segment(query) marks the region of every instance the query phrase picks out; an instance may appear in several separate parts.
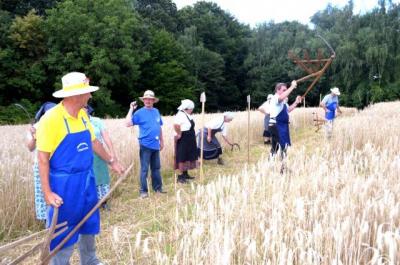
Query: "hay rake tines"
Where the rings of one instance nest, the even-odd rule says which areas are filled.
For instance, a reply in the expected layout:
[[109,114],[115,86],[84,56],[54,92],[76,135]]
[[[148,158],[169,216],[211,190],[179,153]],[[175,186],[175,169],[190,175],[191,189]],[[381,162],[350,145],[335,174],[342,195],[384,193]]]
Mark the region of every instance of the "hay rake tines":
[[288,52],[288,57],[296,64],[305,71],[308,75],[296,80],[298,84],[299,83],[314,78],[312,82],[308,87],[305,92],[302,96],[303,99],[314,86],[324,73],[330,65],[335,57],[336,57],[336,53],[326,40],[322,36],[318,35],[318,37],[322,39],[323,42],[327,45],[331,52],[331,56],[328,58],[323,58],[322,51],[321,49],[318,49],[317,55],[317,59],[311,59],[307,50],[303,50],[303,55],[304,59],[299,58],[296,54],[291,51]]
[[314,124],[313,124],[316,128],[315,132],[318,132],[321,128],[326,122],[326,120],[325,119],[321,119],[319,118],[317,113],[315,112],[312,113],[313,116],[313,120]]

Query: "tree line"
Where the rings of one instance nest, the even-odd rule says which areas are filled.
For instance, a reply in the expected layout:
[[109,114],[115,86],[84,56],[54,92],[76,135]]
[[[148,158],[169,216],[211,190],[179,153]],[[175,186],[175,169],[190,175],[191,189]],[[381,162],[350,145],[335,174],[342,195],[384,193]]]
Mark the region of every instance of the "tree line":
[[[157,105],[163,115],[173,114],[181,99],[188,98],[197,102],[201,92],[205,91],[207,95],[207,111],[240,110],[246,108],[246,95],[251,94],[253,107],[262,103],[273,90],[276,82],[289,82],[306,74],[288,58],[289,50],[301,57],[308,56],[315,59],[320,48],[324,57],[329,57],[330,51],[316,35],[321,34],[336,51],[336,58],[331,66],[307,97],[307,105],[314,106],[318,105],[320,94],[328,93],[330,87],[337,86],[343,91],[340,104],[361,108],[373,102],[398,99],[400,95],[400,5],[386,0],[377,0],[377,7],[365,14],[355,14],[353,0],[344,7],[338,8],[330,5],[314,14],[310,20],[311,27],[297,22],[265,22],[251,29],[214,3],[202,2],[178,10],[172,0],[36,0],[0,0],[0,123],[18,123],[27,121],[26,115],[16,107],[15,103],[21,104],[32,114],[43,101],[54,101],[51,95],[55,90],[61,89],[61,77],[71,71],[86,72],[92,84],[100,86],[100,90],[93,94],[93,105],[98,116],[120,117],[125,114],[130,101],[142,95],[143,90],[152,89],[161,100]],[[298,93],[304,92],[309,82],[299,85]]]

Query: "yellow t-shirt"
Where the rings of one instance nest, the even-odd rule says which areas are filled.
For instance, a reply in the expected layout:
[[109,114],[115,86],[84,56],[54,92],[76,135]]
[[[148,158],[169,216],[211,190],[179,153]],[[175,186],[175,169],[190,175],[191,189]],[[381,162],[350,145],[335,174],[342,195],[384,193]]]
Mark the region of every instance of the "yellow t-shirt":
[[[36,133],[37,143],[36,141],[37,150],[50,153],[51,157],[68,132],[64,119],[65,118],[68,124],[69,129],[70,133],[74,133],[83,131],[89,129],[92,142],[96,139],[93,128],[86,113],[83,109],[80,110],[77,119],[69,114],[61,102],[56,106],[47,112],[45,114],[41,119],[38,126]],[[82,117],[86,124],[86,128],[82,119]]]

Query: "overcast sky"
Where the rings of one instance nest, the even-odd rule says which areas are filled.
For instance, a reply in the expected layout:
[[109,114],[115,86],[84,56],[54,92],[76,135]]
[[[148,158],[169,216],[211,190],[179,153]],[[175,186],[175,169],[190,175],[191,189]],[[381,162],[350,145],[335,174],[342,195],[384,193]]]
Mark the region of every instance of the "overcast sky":
[[[278,23],[286,20],[291,21],[296,20],[304,24],[308,24],[311,16],[317,12],[317,11],[325,9],[328,3],[341,8],[347,4],[349,0],[208,0],[217,3],[222,9],[230,13],[241,22],[254,26],[259,23],[271,21]],[[364,13],[377,6],[378,0],[354,0],[354,9],[355,13]],[[176,4],[178,9],[188,5],[192,5],[198,1],[196,0],[173,0]],[[399,3],[400,0],[393,0],[392,3]]]

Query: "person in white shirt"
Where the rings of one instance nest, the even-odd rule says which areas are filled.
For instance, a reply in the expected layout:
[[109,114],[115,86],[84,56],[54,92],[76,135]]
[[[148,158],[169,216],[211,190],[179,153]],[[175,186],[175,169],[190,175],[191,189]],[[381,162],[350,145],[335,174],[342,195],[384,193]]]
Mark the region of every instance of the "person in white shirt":
[[195,130],[195,123],[191,115],[193,111],[194,107],[194,102],[188,99],[186,99],[181,101],[181,105],[178,107],[178,111],[174,118],[175,142],[175,169],[179,169],[181,173],[178,177],[178,183],[187,183],[187,179],[195,179],[188,174],[188,170],[195,169],[197,166],[198,151],[197,150]]
[[273,155],[277,153],[279,149],[282,151],[282,156],[286,151],[287,147],[291,145],[289,130],[289,114],[302,100],[301,96],[297,96],[295,101],[290,107],[287,103],[288,97],[293,90],[297,87],[297,83],[294,79],[288,89],[286,83],[278,83],[275,87],[275,95],[271,98],[270,107],[270,113],[269,130],[271,134],[271,154]]
[[259,111],[264,114],[264,129],[263,134],[264,140],[264,144],[266,144],[270,143],[271,137],[271,135],[269,131],[269,125],[270,113],[269,106],[271,99],[274,96],[271,94],[269,94],[266,101],[258,108],[258,112]]
[[[205,124],[205,127],[203,132],[204,136],[203,149],[203,159],[208,160],[217,159],[217,164],[223,165],[224,163],[221,157],[222,151],[221,145],[216,137],[216,133],[221,132],[223,138],[225,142],[231,146],[233,146],[233,142],[232,144],[227,137],[227,128],[226,124],[232,121],[235,115],[231,112],[226,112],[221,116],[217,117]],[[198,149],[200,154],[201,139],[201,135],[199,132],[198,137]]]
[[326,121],[325,130],[326,137],[329,139],[331,138],[333,129],[333,122],[336,116],[336,110],[341,114],[342,112],[339,106],[339,101],[338,97],[340,94],[339,88],[335,87],[330,90],[332,92],[331,93],[325,96],[319,105],[324,109],[325,113],[325,117]]

